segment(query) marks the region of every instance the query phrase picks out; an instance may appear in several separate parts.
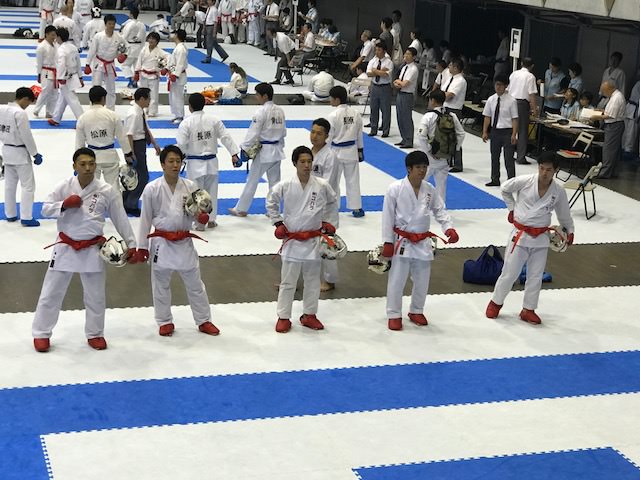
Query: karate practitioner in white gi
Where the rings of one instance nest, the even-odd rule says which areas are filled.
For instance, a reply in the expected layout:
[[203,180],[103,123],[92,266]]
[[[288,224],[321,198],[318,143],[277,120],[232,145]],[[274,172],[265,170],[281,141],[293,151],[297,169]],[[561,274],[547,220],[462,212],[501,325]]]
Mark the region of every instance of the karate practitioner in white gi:
[[169,65],[169,78],[168,87],[171,112],[174,117],[172,121],[174,124],[178,124],[184,119],[184,89],[187,82],[188,52],[185,42],[186,38],[186,31],[181,29],[172,34],[172,38],[175,44],[174,49],[170,56]]
[[77,17],[79,21],[78,29],[82,32],[92,17],[92,11],[94,7],[94,0],[74,0],[74,12],[77,13]]
[[[251,125],[244,140],[240,145],[242,161],[249,161],[244,152],[258,142],[262,145],[256,157],[252,160],[248,178],[240,197],[235,207],[229,209],[230,213],[235,216],[246,217],[251,204],[260,178],[266,173],[270,190],[280,179],[280,173],[281,161],[285,158],[284,149],[284,140],[286,136],[286,123],[283,109],[273,103],[273,87],[265,83],[260,83],[255,88],[255,97],[261,106],[253,116]],[[241,163],[237,162],[234,166],[240,167]]]
[[38,117],[41,109],[45,106],[46,117],[51,119],[57,101],[58,89],[56,64],[57,50],[57,29],[52,25],[45,27],[44,41],[40,42],[36,50],[37,76],[38,83],[42,84],[42,90],[37,99],[33,113],[35,117]]
[[220,0],[219,6],[220,20],[222,32],[223,42],[228,35],[231,39],[231,43],[236,43],[234,27],[234,23],[236,8],[233,0]]
[[324,103],[330,103],[330,91],[333,86],[335,81],[332,75],[326,71],[321,71],[312,78],[308,86],[308,90],[301,92],[304,98],[313,102]]
[[[423,115],[418,129],[418,133],[416,138],[417,148],[428,155],[429,159],[429,168],[427,174],[427,179],[434,177],[436,188],[440,197],[446,206],[446,188],[449,170],[448,160],[443,158],[439,158],[434,155],[431,142],[435,139],[437,124],[440,117],[437,112],[441,114],[446,110],[443,106],[445,95],[441,90],[435,90],[429,94],[429,111]],[[456,150],[461,149],[465,137],[465,133],[463,128],[455,113],[449,112],[453,119],[456,137]]]
[[547,232],[552,220],[552,211],[555,211],[559,222],[567,234],[567,244],[572,246],[574,239],[574,225],[565,189],[553,179],[559,167],[559,159],[554,152],[544,152],[538,159],[538,174],[520,176],[510,179],[501,186],[502,195],[509,211],[508,220],[514,227],[511,232],[506,247],[502,272],[496,284],[491,300],[486,309],[486,317],[497,318],[507,296],[526,263],[527,271],[522,310],[519,315],[520,319],[532,324],[541,324],[541,319],[535,312],[538,302],[549,245],[549,236]]
[[[339,187],[340,173],[338,163],[335,152],[327,142],[331,126],[325,118],[320,118],[313,121],[310,136],[310,140],[312,145],[313,163],[312,174],[327,181],[336,195],[336,214],[333,222],[331,222],[337,230],[339,225],[338,214],[340,206],[340,198]],[[339,279],[338,264],[337,260],[322,259],[320,292],[332,291]]]
[[402,330],[402,294],[409,275],[413,284],[408,316],[410,321],[419,326],[424,326],[429,323],[423,312],[429,285],[431,262],[433,258],[432,244],[429,238],[436,235],[429,231],[432,216],[437,220],[448,239],[446,243],[456,243],[459,238],[442,200],[434,187],[425,180],[429,159],[424,152],[414,151],[407,155],[405,162],[408,176],[396,181],[389,186],[384,198],[382,224],[383,256],[392,259],[388,277],[386,310],[389,330]]
[[48,123],[53,126],[59,126],[66,107],[69,106],[77,120],[82,114],[83,110],[75,91],[77,88],[84,87],[79,54],[77,49],[74,44],[70,41],[68,29],[60,28],[57,31],[58,40],[60,44],[57,49],[56,58],[56,71],[58,87],[58,95],[54,111],[52,117],[48,119]]
[[131,164],[135,161],[130,144],[124,130],[122,119],[114,112],[105,107],[107,95],[107,91],[102,86],[93,86],[89,92],[89,98],[91,105],[87,111],[81,115],[77,122],[76,129],[76,149],[87,147],[94,151],[96,155],[96,163],[95,176],[98,180],[102,174],[104,182],[112,186],[114,190],[119,192],[119,174],[120,158],[116,149],[115,142],[117,138],[127,163]]
[[191,114],[180,123],[176,137],[176,143],[185,155],[187,177],[195,183],[198,187],[208,192],[212,201],[212,211],[207,225],[195,224],[194,229],[204,231],[205,227],[213,228],[217,226],[218,180],[219,164],[217,155],[218,147],[218,140],[222,143],[231,156],[234,164],[239,163],[238,155],[240,150],[226,130],[222,121],[217,117],[209,113],[204,113],[205,99],[201,93],[192,93],[189,98],[189,109]]
[[[313,154],[308,147],[300,146],[293,150],[292,160],[297,172],[290,180],[281,181],[269,192],[266,202],[267,211],[272,224],[276,227],[275,237],[284,241],[280,251],[282,262],[277,308],[278,319],[275,328],[278,333],[287,333],[291,327],[292,305],[298,279],[302,271],[304,284],[303,299],[303,314],[300,318],[301,325],[319,331],[325,327],[316,316],[320,291],[321,259],[319,249],[320,235],[335,233],[335,228],[331,223],[337,217],[337,198],[334,191],[324,179],[312,175]],[[281,214],[281,201],[284,206]]]
[[68,30],[70,39],[77,48],[80,48],[81,44],[82,32],[79,19],[80,15],[73,11],[72,5],[64,5],[61,10],[59,15],[57,15],[53,22],[53,26],[58,29],[63,28]]
[[54,17],[54,13],[56,6],[56,0],[39,0],[40,25],[39,34],[39,38],[44,38],[45,34],[45,28],[48,26],[53,24]]
[[2,145],[2,160],[4,165],[5,185],[4,196],[6,221],[13,222],[18,220],[17,214],[16,195],[18,182],[20,183],[21,191],[20,216],[22,225],[28,227],[36,227],[40,225],[38,221],[33,218],[33,206],[35,187],[35,180],[31,160],[31,156],[35,165],[40,165],[44,158],[39,154],[31,132],[28,116],[25,109],[35,101],[35,96],[29,88],[21,87],[16,90],[15,102],[0,106],[0,141]]
[[263,6],[262,0],[247,0],[247,44],[256,46],[260,46],[261,39],[260,36],[260,22],[259,13]]
[[115,91],[115,84],[117,76],[115,65],[116,58],[121,64],[126,61],[126,53],[128,46],[121,34],[115,31],[116,20],[113,14],[104,15],[105,30],[96,34],[91,42],[86,61],[84,73],[89,76],[93,71],[93,79],[92,84],[95,86],[104,86],[107,91],[107,108],[114,111],[116,98]]
[[146,29],[145,24],[137,19],[139,15],[139,10],[136,6],[130,9],[130,18],[126,21],[121,30],[121,35],[129,46],[126,60],[122,66],[123,76],[128,79],[128,88],[136,88],[137,84],[134,78],[134,70],[136,65],[146,37]]
[[92,14],[93,18],[84,26],[82,34],[82,39],[81,46],[84,50],[88,49],[93,39],[97,33],[105,30],[105,25],[103,20],[101,16],[101,9],[95,6],[92,10]]
[[[133,262],[144,262],[151,258],[151,277],[155,319],[159,327],[159,336],[171,336],[175,330],[171,309],[171,296],[170,281],[174,272],[178,272],[185,286],[194,319],[200,332],[211,335],[219,335],[219,330],[211,321],[211,310],[205,286],[201,279],[198,256],[189,229],[194,219],[186,213],[184,207],[187,197],[198,188],[194,183],[179,176],[183,155],[182,151],[173,144],[161,150],[160,159],[163,176],[147,184],[142,195],[142,208],[138,239],[138,248]],[[195,220],[200,223],[208,223],[208,215],[201,212]],[[152,225],[155,232],[150,232]]]
[[159,87],[161,70],[167,66],[169,62],[169,54],[158,46],[160,39],[159,33],[152,32],[147,35],[147,44],[142,48],[135,67],[134,81],[141,87],[145,87],[150,89],[150,105],[148,109],[148,117],[156,117],[158,113],[159,95]]
[[73,154],[73,165],[76,175],[60,183],[44,202],[42,211],[45,216],[57,218],[58,235],[44,280],[32,326],[35,349],[40,352],[48,352],[53,329],[58,321],[60,309],[73,273],[79,273],[83,288],[83,298],[86,312],[85,333],[89,345],[98,351],[108,348],[104,336],[105,308],[105,262],[99,257],[99,247],[104,240],[103,233],[105,218],[109,217],[128,247],[127,258],[130,262],[135,250],[136,240],[123,207],[120,194],[109,185],[93,177],[96,167],[94,151],[82,147]]
[[363,208],[360,189],[359,162],[364,161],[362,133],[363,128],[361,115],[357,110],[347,104],[348,97],[346,89],[341,86],[335,86],[330,91],[330,104],[336,108],[328,115],[327,119],[331,125],[329,136],[329,140],[338,160],[339,178],[344,174],[346,189],[346,207],[351,210],[354,217],[361,217],[365,215]]

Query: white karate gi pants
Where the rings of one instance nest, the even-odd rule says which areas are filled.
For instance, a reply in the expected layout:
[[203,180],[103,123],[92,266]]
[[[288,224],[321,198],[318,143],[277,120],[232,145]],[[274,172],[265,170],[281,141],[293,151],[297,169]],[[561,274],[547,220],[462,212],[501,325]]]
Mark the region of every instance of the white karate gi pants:
[[[44,32],[47,26],[52,25],[54,20],[53,16],[53,12],[50,14],[45,16],[45,18],[40,17],[39,39],[43,39],[44,37]],[[42,14],[42,10],[38,13]]]
[[150,79],[140,76],[139,87],[150,88],[150,103],[148,109],[148,116],[152,117],[157,116],[158,112],[159,98],[159,85],[160,79],[158,78],[154,79]]
[[425,303],[429,285],[430,275],[431,261],[403,257],[396,255],[392,258],[392,266],[388,273],[387,298],[386,310],[388,318],[402,318],[402,301],[403,291],[409,274],[413,283],[409,313],[419,314],[423,313]]
[[[48,269],[46,273],[32,326],[32,334],[34,338],[50,338],[53,330],[58,321],[60,310],[70,282],[74,272],[59,271]],[[88,339],[104,336],[105,308],[105,272],[83,272],[79,273],[83,288],[83,299],[85,307],[85,334]]]
[[252,160],[248,177],[246,183],[239,199],[235,207],[236,210],[242,212],[247,212],[249,209],[259,182],[260,178],[266,173],[270,190],[275,184],[279,182],[281,177],[280,172],[280,161],[264,163],[258,160],[259,161]]
[[54,81],[50,79],[43,79],[42,90],[37,99],[34,109],[34,115],[38,115],[42,108],[45,107],[47,116],[52,116],[55,110],[58,97],[58,89],[56,89]]
[[20,214],[21,220],[31,220],[33,217],[33,207],[35,187],[35,179],[33,171],[33,167],[30,162],[29,164],[13,165],[5,164],[5,201],[5,216],[9,218],[17,216],[17,211],[16,198],[18,181],[20,184],[21,191]]
[[204,283],[202,282],[199,267],[188,270],[178,270],[164,269],[152,264],[151,275],[152,290],[155,320],[159,326],[173,322],[171,310],[171,294],[170,283],[173,272],[177,272],[182,279],[187,295],[196,326],[211,320],[211,312],[208,298]]
[[225,38],[229,35],[234,35],[234,24],[231,22],[221,22],[222,31],[223,43]]
[[344,161],[341,159],[337,159],[337,166],[339,170],[338,179],[344,174],[346,194],[346,207],[351,210],[358,210],[362,208],[362,202],[360,186],[359,163],[357,160]]
[[53,121],[60,122],[67,106],[69,106],[77,120],[82,114],[83,110],[75,91],[69,89],[68,85],[59,85],[59,93],[53,115]]
[[428,180],[433,176],[435,181],[435,188],[446,206],[446,191],[448,176],[449,166],[447,161],[440,159],[434,160],[429,157],[429,165],[425,179]]
[[171,83],[171,88],[169,92],[169,100],[171,112],[174,118],[179,118],[181,119],[185,117],[184,111],[184,88],[187,82],[187,77],[182,75],[176,79],[177,81]]
[[114,188],[116,192],[120,191],[119,176],[119,163],[96,163],[95,178],[99,179],[102,174],[103,180]]
[[110,66],[108,69],[108,73],[106,75],[102,67],[98,68],[94,68],[92,72],[93,77],[92,82],[92,86],[102,86],[107,90],[106,107],[115,112],[116,95],[115,88],[116,79]]
[[211,221],[215,221],[217,217],[218,193],[219,178],[218,173],[214,175],[206,175],[202,176],[192,179],[196,184],[199,188],[203,189],[208,192],[211,197],[212,205],[212,211],[209,215]]
[[260,46],[260,35],[259,22],[256,18],[256,20],[248,22],[247,27],[247,44],[251,45]]
[[277,312],[278,318],[285,319],[291,319],[292,307],[298,279],[301,272],[303,276],[303,314],[317,314],[320,291],[321,260],[295,261],[289,261],[282,259],[281,278],[278,295],[277,308]]
[[302,94],[305,99],[313,102],[320,103],[329,103],[330,99],[330,97],[326,97],[321,98],[316,96],[314,92],[307,91],[303,91]]
[[325,282],[334,284],[339,281],[338,260],[327,260],[323,259],[321,263],[321,277]]
[[523,308],[533,310],[537,308],[542,282],[542,278],[546,264],[548,249],[547,247],[523,247],[517,244],[512,254],[512,242],[508,242],[504,258],[504,264],[501,275],[497,281],[492,297],[492,301],[498,305],[503,305],[506,298],[520,274],[524,265],[527,264],[527,275],[525,286],[523,304]]

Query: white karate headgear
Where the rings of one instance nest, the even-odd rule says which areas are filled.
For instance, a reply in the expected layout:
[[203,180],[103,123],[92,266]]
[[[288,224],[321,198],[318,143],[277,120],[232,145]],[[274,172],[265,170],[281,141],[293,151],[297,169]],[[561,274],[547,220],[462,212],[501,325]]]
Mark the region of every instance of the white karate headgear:
[[567,236],[566,232],[560,225],[555,225],[550,227],[551,228],[550,235],[550,247],[552,251],[559,252],[563,252],[567,250]]
[[100,257],[107,263],[117,267],[121,267],[125,265],[128,248],[124,240],[118,240],[116,237],[112,236],[100,247],[99,253]]
[[211,197],[208,192],[202,189],[197,189],[188,196],[186,200],[184,208],[186,213],[191,216],[197,216],[200,212],[211,213],[213,208],[212,205],[212,201]]
[[321,258],[329,260],[334,260],[345,257],[348,251],[346,244],[343,239],[336,234],[331,235],[324,235],[320,237],[320,242],[319,246]]
[[92,19],[93,18],[100,18],[101,16],[101,9],[98,7],[93,7],[91,10]]
[[384,245],[380,244],[368,253],[368,269],[373,272],[377,274],[383,274],[387,272],[391,267],[391,259],[386,257],[382,256]]
[[132,165],[125,164],[120,166],[119,173],[119,183],[121,191],[131,191],[135,189],[138,185],[138,176],[137,172]]

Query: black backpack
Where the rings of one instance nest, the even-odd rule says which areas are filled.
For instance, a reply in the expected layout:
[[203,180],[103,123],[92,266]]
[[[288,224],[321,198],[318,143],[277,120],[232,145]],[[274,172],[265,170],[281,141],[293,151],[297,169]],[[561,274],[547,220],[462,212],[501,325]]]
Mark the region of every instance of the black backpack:
[[14,37],[23,38],[27,38],[29,39],[36,38],[38,37],[37,33],[35,36],[31,28],[18,28],[13,34]]

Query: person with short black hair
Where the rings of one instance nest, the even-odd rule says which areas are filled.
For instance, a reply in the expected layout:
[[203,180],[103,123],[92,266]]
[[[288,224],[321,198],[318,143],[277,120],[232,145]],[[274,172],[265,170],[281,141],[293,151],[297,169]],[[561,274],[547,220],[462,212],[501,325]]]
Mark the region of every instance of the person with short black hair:
[[169,63],[169,54],[163,49],[158,46],[160,39],[160,35],[155,32],[150,32],[147,36],[147,43],[142,49],[138,57],[135,67],[134,81],[142,88],[149,88],[150,92],[150,103],[148,109],[148,117],[156,117],[158,113],[159,95],[159,88],[160,78],[163,69],[166,69]]
[[[464,63],[460,57],[453,57],[449,63],[448,67],[448,71],[450,75],[447,80],[443,81],[441,88],[445,95],[444,107],[447,112],[456,114],[456,116],[461,116],[466,95],[467,89],[467,83],[463,73],[464,67]],[[450,173],[459,173],[463,171],[462,149],[457,149],[450,161],[451,166]]]
[[555,211],[558,220],[567,237],[567,244],[572,246],[574,239],[574,225],[565,189],[553,179],[559,167],[559,158],[555,152],[548,151],[541,154],[538,159],[538,173],[520,176],[510,179],[501,186],[502,195],[509,211],[507,220],[514,226],[509,235],[504,257],[502,272],[496,283],[491,300],[486,309],[486,317],[497,318],[507,296],[526,263],[527,268],[523,307],[519,315],[520,319],[532,324],[540,324],[542,319],[534,312],[537,307],[550,242],[548,232],[552,219],[552,211]]
[[379,114],[382,113],[382,137],[389,137],[391,122],[391,83],[393,76],[394,65],[391,59],[387,54],[387,44],[380,42],[375,47],[375,55],[369,62],[367,68],[367,74],[372,80],[370,94],[371,111],[370,120],[371,129],[369,136],[377,136]]
[[291,328],[292,305],[299,276],[302,271],[304,285],[303,296],[303,313],[300,318],[301,325],[314,330],[321,330],[325,327],[316,316],[320,291],[321,277],[320,236],[334,234],[336,230],[331,221],[335,221],[338,207],[337,195],[324,179],[311,175],[313,167],[313,153],[307,146],[300,146],[293,149],[292,162],[296,169],[296,173],[291,179],[278,182],[269,192],[266,202],[267,213],[275,229],[274,235],[283,242],[279,253],[282,259],[281,276],[278,295],[276,333],[287,333]]
[[169,80],[168,88],[169,92],[169,100],[171,112],[173,116],[172,123],[178,124],[184,119],[184,90],[187,82],[188,56],[188,50],[185,42],[186,38],[186,31],[179,29],[172,36],[175,46],[170,56],[168,72]]
[[518,123],[519,127],[517,145],[517,156],[516,163],[521,164],[530,164],[526,157],[528,142],[528,131],[531,115],[536,115],[539,113],[537,105],[537,94],[536,79],[532,72],[534,68],[533,60],[529,57],[522,58],[522,67],[511,74],[509,78],[509,94],[516,99],[518,110]]
[[274,81],[270,82],[272,84],[280,84],[282,80],[282,75],[286,76],[286,81],[283,83],[292,85],[294,82],[289,68],[295,51],[295,44],[291,38],[283,32],[279,32],[273,27],[269,27],[267,30],[274,39],[280,58],[277,65],[276,77]]
[[37,99],[33,112],[34,116],[38,118],[40,110],[44,107],[46,108],[46,117],[51,119],[57,100],[58,92],[56,63],[57,49],[56,45],[57,29],[52,25],[48,25],[45,29],[44,37],[36,49],[36,60],[37,80],[42,86],[42,90]]
[[26,227],[36,227],[40,225],[38,221],[33,218],[33,205],[35,189],[35,179],[31,162],[37,165],[41,164],[43,159],[38,150],[32,134],[26,108],[35,102],[35,96],[31,88],[21,87],[16,90],[15,97],[15,102],[0,106],[0,141],[2,145],[2,161],[5,180],[4,191],[4,209],[6,220],[10,222],[18,221],[16,198],[18,182],[20,185],[21,191],[20,214],[21,224]]
[[359,163],[364,161],[362,117],[357,109],[347,104],[347,93],[345,88],[341,86],[334,86],[330,92],[330,102],[334,109],[327,117],[331,127],[328,140],[336,156],[338,167],[338,179],[344,173],[346,192],[346,207],[351,210],[354,217],[362,217],[366,214],[362,206],[362,200],[360,186]]
[[380,26],[381,32],[379,36],[377,44],[383,43],[385,46],[385,50],[390,56],[393,51],[394,43],[394,37],[391,30],[393,23],[392,19],[388,17],[381,18]]
[[626,73],[620,68],[620,64],[623,58],[623,54],[617,50],[610,55],[608,67],[604,70],[601,83],[611,80],[616,88],[624,95],[626,95]]
[[56,76],[59,89],[56,105],[52,117],[48,119],[48,123],[53,126],[59,126],[66,107],[69,106],[77,120],[82,115],[83,109],[79,101],[76,91],[79,87],[84,87],[79,53],[76,47],[70,39],[68,30],[61,28],[57,30],[58,41],[61,43],[58,47],[56,55]]
[[32,329],[34,348],[39,352],[47,352],[50,347],[50,338],[57,322],[64,297],[74,273],[78,273],[83,287],[83,298],[85,306],[85,333],[89,346],[97,350],[107,349],[107,343],[104,337],[105,309],[105,262],[100,258],[99,249],[105,241],[104,232],[105,221],[108,216],[128,248],[123,259],[133,264],[136,240],[123,207],[120,194],[109,185],[95,177],[96,164],[95,153],[86,147],[75,150],[73,157],[73,168],[76,174],[58,184],[42,205],[43,215],[57,219],[57,237],[45,277],[33,320]]
[[308,0],[308,10],[306,15],[299,11],[298,14],[305,22],[309,22],[312,26],[312,33],[317,34],[319,30],[319,25],[320,17],[318,11],[316,7],[316,0]]
[[274,39],[271,33],[271,30],[278,31],[279,27],[279,15],[280,13],[278,4],[271,0],[265,0],[263,14],[262,18],[264,22],[266,35],[265,36],[267,51],[265,55],[275,56]]
[[169,38],[170,33],[170,29],[169,24],[166,20],[163,14],[157,14],[156,20],[149,25],[149,33],[157,33],[161,39],[165,40]]
[[104,31],[105,25],[102,16],[101,9],[98,7],[94,7],[92,10],[92,19],[87,23],[83,29],[82,33],[82,37],[81,46],[84,50],[88,49],[96,34],[101,31]]
[[206,55],[205,59],[201,60],[201,63],[211,63],[213,49],[215,49],[223,63],[229,56],[227,53],[217,40],[217,26],[219,10],[215,0],[208,0],[208,6],[205,15],[205,37]]
[[504,161],[508,179],[515,177],[515,161],[514,157],[518,128],[518,113],[517,104],[514,98],[505,91],[508,86],[508,78],[501,74],[494,77],[494,87],[496,93],[487,99],[483,112],[484,117],[482,138],[483,142],[490,141],[491,163],[491,180],[485,186],[500,186],[500,154],[504,152]]
[[204,225],[199,224],[195,225],[196,230],[204,231],[206,227],[213,228],[217,226],[218,181],[219,169],[218,154],[218,142],[222,143],[232,158],[232,163],[236,165],[239,161],[238,155],[240,150],[220,119],[212,114],[204,112],[205,98],[201,93],[194,93],[189,96],[189,110],[191,114],[180,123],[176,137],[176,143],[185,155],[187,177],[199,187],[210,194],[212,202],[212,210],[208,224]]
[[[250,127],[243,141],[240,145],[242,161],[249,161],[246,151],[255,148],[257,143],[261,145],[255,157],[252,161],[246,183],[235,207],[229,209],[230,214],[241,217],[246,217],[260,179],[266,172],[269,188],[270,189],[280,181],[281,169],[281,161],[285,158],[284,149],[285,138],[287,133],[285,115],[284,110],[273,103],[273,87],[266,83],[259,83],[255,88],[255,98],[261,106],[256,111],[252,119]],[[242,162],[237,162],[233,166],[240,167]]]
[[582,73],[582,66],[578,63],[572,63],[569,67],[569,72],[570,80],[568,86],[570,88],[574,88],[580,95],[582,92],[584,87],[583,84],[583,80],[581,75]]
[[428,290],[433,252],[431,237],[437,236],[429,231],[432,217],[440,224],[447,239],[447,243],[456,243],[459,239],[443,201],[432,185],[425,180],[430,160],[425,152],[415,150],[405,157],[407,176],[392,183],[385,193],[382,216],[382,237],[383,245],[382,256],[391,259],[391,267],[388,274],[386,310],[389,330],[402,330],[402,296],[407,279],[410,274],[413,284],[408,316],[410,321],[419,326],[428,326],[428,321],[424,314],[424,307]]
[[558,57],[552,57],[549,63],[549,67],[545,73],[544,79],[539,79],[537,83],[540,84],[544,83],[544,105],[543,110],[548,113],[556,114],[560,114],[560,108],[562,104],[562,97],[557,97],[561,90],[561,84],[565,76],[564,72],[561,70],[562,62]]
[[396,99],[396,107],[397,121],[401,137],[401,141],[395,144],[401,148],[413,148],[414,132],[414,126],[412,117],[418,78],[419,70],[415,60],[417,56],[417,51],[412,47],[408,47],[404,55],[404,64],[401,68],[397,79],[393,81],[393,85],[398,91]]
[[191,199],[198,188],[193,182],[180,176],[184,153],[175,145],[169,145],[160,152],[160,162],[164,175],[148,183],[142,194],[142,208],[134,263],[143,263],[151,259],[151,278],[154,314],[160,336],[172,336],[175,329],[171,308],[171,293],[170,282],[174,272],[178,272],[185,288],[194,320],[200,332],[214,336],[221,332],[211,321],[211,309],[205,286],[201,278],[198,254],[193,244],[193,238],[201,238],[189,232],[193,220],[206,224],[209,215],[195,204],[195,210],[186,206],[185,200]]
[[129,19],[124,24],[121,29],[121,34],[128,46],[126,61],[122,65],[122,73],[124,77],[128,79],[128,88],[137,88],[137,82],[134,78],[134,71],[146,38],[146,27],[144,23],[138,20],[139,10],[136,6],[130,9]]

